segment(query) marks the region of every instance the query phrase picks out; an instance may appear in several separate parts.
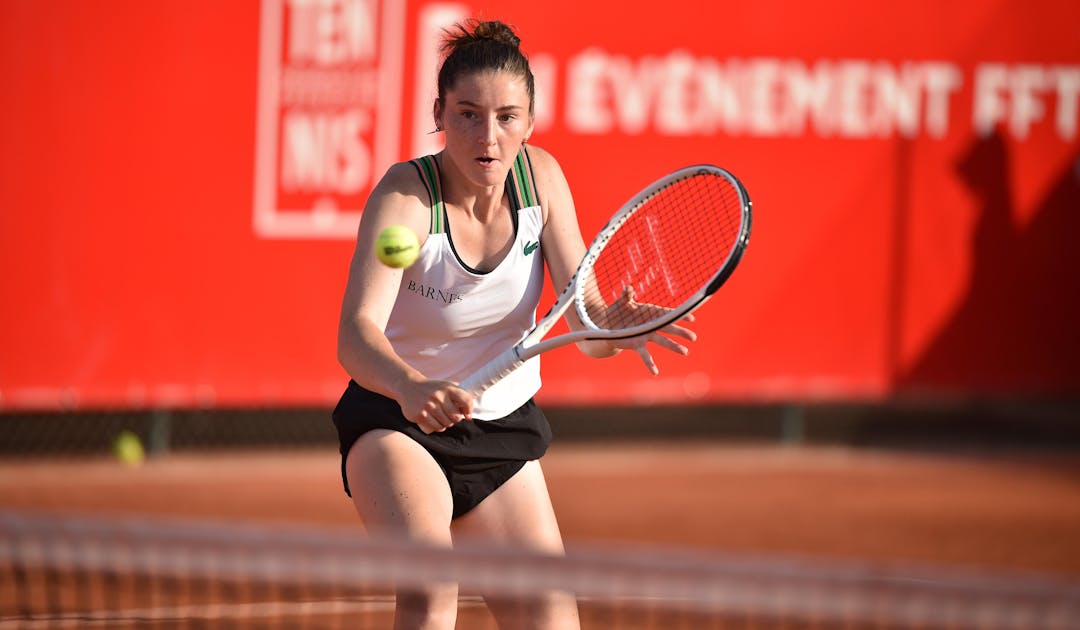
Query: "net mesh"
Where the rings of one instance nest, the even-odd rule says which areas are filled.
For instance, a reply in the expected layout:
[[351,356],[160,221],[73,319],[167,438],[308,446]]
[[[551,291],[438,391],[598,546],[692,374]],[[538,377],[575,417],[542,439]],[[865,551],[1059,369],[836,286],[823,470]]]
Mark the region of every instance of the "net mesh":
[[[705,287],[722,268],[738,243],[743,223],[743,204],[735,184],[720,173],[702,170],[669,183],[641,204],[612,235],[582,279],[586,314],[597,327],[612,330],[629,328],[654,321],[660,313],[680,306]],[[617,303],[625,302],[624,295],[632,296],[633,306],[611,308]]]
[[583,628],[892,628],[1063,629],[1080,627],[1080,592],[1077,585],[1037,576],[991,575],[939,569],[813,563],[806,561],[659,550],[572,548],[566,557],[550,557],[466,544],[452,550],[425,548],[389,540],[375,540],[352,531],[291,529],[151,520],[111,520],[0,512],[0,628],[391,628],[396,592],[449,582],[459,584],[457,628],[496,628],[483,597],[496,597],[504,604],[503,627],[527,627],[532,604],[540,593],[569,592],[576,598]]

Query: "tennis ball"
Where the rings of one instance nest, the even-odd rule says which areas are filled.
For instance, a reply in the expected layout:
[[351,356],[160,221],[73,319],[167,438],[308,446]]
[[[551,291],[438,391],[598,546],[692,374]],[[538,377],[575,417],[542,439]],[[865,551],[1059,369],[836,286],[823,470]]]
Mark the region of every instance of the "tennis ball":
[[122,463],[131,467],[137,467],[143,464],[145,457],[145,451],[142,442],[136,434],[128,430],[124,430],[117,435],[113,441],[112,448],[115,457]]
[[376,253],[380,261],[391,267],[398,268],[407,268],[415,262],[419,254],[420,247],[418,237],[410,228],[400,225],[394,225],[386,228],[379,233],[376,240]]

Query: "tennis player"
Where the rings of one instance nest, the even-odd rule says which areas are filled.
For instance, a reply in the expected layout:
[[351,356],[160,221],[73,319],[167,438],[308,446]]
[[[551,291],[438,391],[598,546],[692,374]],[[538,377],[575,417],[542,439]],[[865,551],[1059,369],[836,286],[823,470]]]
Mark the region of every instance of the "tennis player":
[[[513,29],[498,21],[469,21],[447,30],[433,111],[436,130],[446,134],[443,152],[392,166],[371,194],[362,217],[339,322],[338,359],[352,379],[332,415],[340,437],[343,482],[366,528],[374,534],[403,536],[430,545],[451,546],[455,537],[466,536],[542,553],[563,554],[563,543],[539,462],[552,438],[548,422],[532,399],[540,386],[539,360],[533,359],[476,398],[455,385],[513,344],[533,325],[546,265],[556,287],[567,283],[586,252],[569,187],[557,161],[547,152],[527,142],[533,130],[534,78]],[[521,604],[486,600],[501,627],[578,628],[577,607],[571,595],[540,593],[522,618]],[[457,612],[457,588],[448,586],[397,594],[396,628],[453,628]],[[646,341],[684,355],[695,333],[674,323],[646,337],[618,342],[591,341],[578,344],[588,357],[606,358],[627,347],[636,350],[652,373],[658,372]],[[373,251],[377,234],[389,225],[406,225],[421,237],[418,262],[403,270],[380,264]],[[572,329],[582,326],[573,314],[566,316]]]

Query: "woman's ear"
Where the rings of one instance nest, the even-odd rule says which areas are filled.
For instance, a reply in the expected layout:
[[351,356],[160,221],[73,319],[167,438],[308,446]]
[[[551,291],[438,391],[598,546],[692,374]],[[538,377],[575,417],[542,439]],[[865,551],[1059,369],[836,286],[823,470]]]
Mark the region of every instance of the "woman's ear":
[[441,99],[436,98],[433,105],[433,116],[435,124],[435,133],[443,130],[441,122],[442,112],[442,106]]

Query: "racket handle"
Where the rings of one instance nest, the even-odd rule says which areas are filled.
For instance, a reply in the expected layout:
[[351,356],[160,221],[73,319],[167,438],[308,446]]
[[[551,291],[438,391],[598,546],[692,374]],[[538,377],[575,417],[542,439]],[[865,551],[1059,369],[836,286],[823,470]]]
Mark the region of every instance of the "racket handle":
[[477,396],[519,367],[525,362],[518,356],[517,347],[511,347],[493,359],[475,373],[464,380],[459,384],[461,388]]

